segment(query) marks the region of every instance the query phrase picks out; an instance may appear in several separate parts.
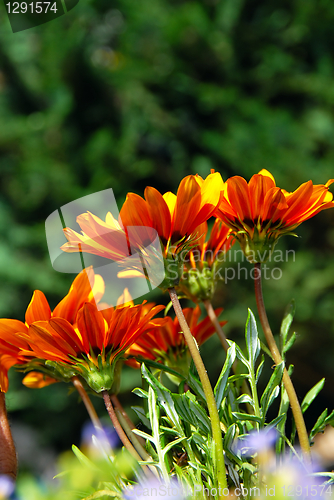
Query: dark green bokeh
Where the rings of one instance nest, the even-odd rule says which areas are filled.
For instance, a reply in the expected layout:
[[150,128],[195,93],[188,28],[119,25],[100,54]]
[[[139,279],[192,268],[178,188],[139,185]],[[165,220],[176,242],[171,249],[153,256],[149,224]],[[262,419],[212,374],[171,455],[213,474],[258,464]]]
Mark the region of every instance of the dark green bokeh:
[[[13,35],[1,3],[0,40],[0,269],[1,289],[0,316],[22,319],[34,289],[42,289],[53,307],[67,291],[73,277],[57,273],[52,269],[46,247],[44,221],[51,212],[74,199],[111,187],[120,207],[128,190],[142,194],[145,186],[152,185],[163,192],[176,189],[182,177],[195,172],[205,176],[214,168],[225,178],[234,175],[250,176],[265,167],[273,173],[279,186],[291,191],[307,180],[324,183],[333,176],[334,154],[334,62],[332,58],[334,9],[333,2],[231,0],[183,1],[155,0],[102,2],[82,0],[71,12],[47,24]],[[325,405],[332,408],[334,328],[333,318],[334,280],[333,256],[334,242],[334,212],[327,210],[297,229],[300,239],[287,237],[279,242],[278,249],[295,249],[296,258],[279,264],[283,271],[282,279],[264,281],[264,294],[272,326],[276,332],[286,305],[294,296],[297,307],[295,327],[299,337],[288,359],[295,364],[294,378],[300,398],[324,375],[328,379],[316,410],[317,416]],[[45,403],[41,405],[41,395],[13,383],[13,400],[25,402],[20,409],[13,404],[12,418],[26,420],[38,427],[43,420],[42,438],[69,448],[72,436],[78,439],[79,420],[71,416],[84,411],[73,396],[64,404],[61,417],[56,419],[47,401],[59,397],[58,388],[44,389]],[[225,307],[226,331],[232,339],[242,339],[248,306],[256,311],[251,279],[229,281],[218,292],[214,303]],[[217,346],[213,338],[202,350],[210,359],[211,376],[216,377],[224,356],[217,356]],[[315,418],[310,409],[309,426],[313,425]],[[62,397],[67,398],[65,386]]]

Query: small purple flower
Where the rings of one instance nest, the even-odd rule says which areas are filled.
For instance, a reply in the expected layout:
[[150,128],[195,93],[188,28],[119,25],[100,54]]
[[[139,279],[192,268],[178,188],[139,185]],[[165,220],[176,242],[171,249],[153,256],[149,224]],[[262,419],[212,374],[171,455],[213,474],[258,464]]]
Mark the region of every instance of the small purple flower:
[[296,457],[286,456],[283,460],[282,464],[275,469],[274,477],[280,477],[285,479],[279,483],[284,484],[280,489],[284,492],[284,496],[297,497],[303,499],[311,497],[316,500],[324,500],[331,497],[333,490],[333,486],[324,484],[327,478],[323,476],[312,475],[317,472],[316,464],[304,464]]
[[276,441],[278,434],[276,428],[270,427],[272,428],[265,428],[258,431],[254,431],[250,433],[244,437],[240,438],[237,447],[237,451],[246,456],[250,456],[255,453],[265,451],[271,448]]
[[166,499],[181,500],[188,498],[188,495],[184,491],[180,484],[176,480],[172,479],[169,483],[165,483],[157,478],[150,480],[144,480],[132,487],[127,487],[123,492],[123,500],[145,500],[146,498],[155,499],[162,498]]
[[82,432],[82,446],[89,448],[93,451],[102,450],[110,454],[111,448],[116,448],[120,443],[117,433],[114,428],[105,426],[101,429],[95,428],[91,422],[87,422],[84,426]]
[[13,479],[10,476],[6,475],[0,475],[0,499],[6,499],[10,497],[10,496],[14,491],[15,487],[15,483]]

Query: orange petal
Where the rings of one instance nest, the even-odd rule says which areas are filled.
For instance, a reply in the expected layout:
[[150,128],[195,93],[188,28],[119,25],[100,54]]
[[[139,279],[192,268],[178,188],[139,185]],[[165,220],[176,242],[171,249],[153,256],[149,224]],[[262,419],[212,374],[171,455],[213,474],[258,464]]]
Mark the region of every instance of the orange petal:
[[15,338],[15,334],[17,333],[21,333],[25,334],[29,331],[28,330],[27,326],[22,322],[18,320],[8,319],[0,319],[0,338],[4,339],[8,341],[13,337]]
[[29,325],[36,321],[48,321],[51,317],[51,312],[50,307],[44,293],[36,289],[26,311],[25,318],[27,324]]
[[275,179],[274,177],[268,170],[264,169],[263,169],[258,172],[258,175],[265,176],[271,179],[274,185],[275,187],[276,185]]
[[66,319],[69,323],[74,324],[76,320],[76,316],[78,311],[86,301],[94,300],[92,289],[93,284],[95,284],[95,276],[92,266],[79,273],[73,282],[68,293],[55,308],[52,315],[54,317],[58,317]]
[[148,205],[151,218],[154,223],[155,228],[159,235],[162,240],[163,245],[167,245],[166,244],[170,237],[171,229],[171,214],[167,204],[163,197],[158,190],[152,187],[146,187],[144,195]]
[[123,226],[142,226],[153,227],[153,225],[148,206],[146,201],[142,198],[136,194],[132,193],[128,193],[125,201],[120,212],[120,219],[122,222]]
[[171,217],[171,222],[173,226],[175,215],[175,210],[177,198],[175,194],[171,192],[166,192],[163,196],[164,199],[168,207]]
[[23,385],[24,385],[29,388],[42,388],[51,385],[51,384],[59,382],[59,381],[45,374],[38,372],[32,371],[26,375],[22,381]]
[[196,217],[201,205],[201,189],[199,184],[193,175],[189,175],[182,180],[178,188],[174,223],[172,232],[173,232],[172,242],[174,243],[183,237],[190,234],[189,229],[194,217]]
[[0,356],[0,391],[6,393],[8,389],[8,370],[17,363],[17,359],[16,358],[9,355],[3,354],[1,355]]
[[243,177],[235,176],[226,180],[227,184],[227,189],[229,201],[230,205],[232,205],[235,211],[238,218],[243,221],[252,220],[252,216],[250,202],[249,192],[247,183]]
[[106,327],[106,323],[100,311],[93,304],[87,303],[82,307],[78,313],[77,320],[78,329],[82,337],[85,348],[87,353],[89,353],[89,346],[87,349],[87,344],[93,348],[98,347],[102,351],[103,347],[106,347],[104,343],[105,339]]
[[251,204],[252,213],[252,217],[254,221],[261,217],[264,209],[264,200],[269,190],[275,187],[275,183],[273,181],[271,176],[267,176],[260,174],[254,174],[250,180],[248,186]]

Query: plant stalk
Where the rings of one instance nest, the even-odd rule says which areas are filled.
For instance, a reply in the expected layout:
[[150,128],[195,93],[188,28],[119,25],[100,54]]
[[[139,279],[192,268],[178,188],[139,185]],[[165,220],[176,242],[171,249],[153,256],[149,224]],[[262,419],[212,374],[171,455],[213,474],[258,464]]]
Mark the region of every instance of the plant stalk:
[[0,475],[9,475],[12,479],[16,480],[17,470],[17,459],[15,447],[12,436],[7,416],[6,408],[5,403],[5,393],[0,392]]
[[84,404],[95,429],[99,431],[103,431],[103,428],[95,409],[82,383],[78,377],[75,375],[72,379],[72,382],[74,386],[77,390]]
[[[256,263],[254,279],[256,302],[261,324],[263,329],[266,340],[276,366],[283,361],[276,343],[270,327],[265,308],[262,290],[261,269],[261,263]],[[283,374],[283,383],[287,392],[295,422],[299,440],[300,446],[308,461],[310,461],[310,447],[308,435],[306,428],[305,423],[297,395],[288,372],[285,367]]]
[[[114,410],[108,391],[104,390],[102,394],[106,408],[116,431],[120,439],[124,446],[135,459],[136,459],[139,463],[142,459],[135,449],[132,444],[128,438],[121,425]],[[141,466],[144,471],[146,475],[151,476],[151,473],[145,464]]]
[[[120,402],[117,395],[115,394],[111,394],[110,397],[112,403],[115,409],[119,411],[122,415],[127,423],[128,427],[132,430],[137,428],[136,427],[127,413]],[[136,436],[136,438],[142,446],[145,446],[145,441],[142,437],[138,436]]]
[[[197,346],[183,313],[177,294],[174,287],[168,289],[173,306],[181,328],[197,370],[201,381],[206,399],[211,422],[213,440],[215,444],[216,458],[216,468],[218,484],[221,492],[227,487],[224,456],[223,453],[223,442],[219,416],[211,384]],[[220,494],[219,498],[224,498]]]
[[115,407],[114,409],[117,417],[125,432],[131,442],[138,453],[141,457],[142,460],[151,460],[152,458],[146,451],[139,442],[137,437],[132,431],[127,421],[119,409]]

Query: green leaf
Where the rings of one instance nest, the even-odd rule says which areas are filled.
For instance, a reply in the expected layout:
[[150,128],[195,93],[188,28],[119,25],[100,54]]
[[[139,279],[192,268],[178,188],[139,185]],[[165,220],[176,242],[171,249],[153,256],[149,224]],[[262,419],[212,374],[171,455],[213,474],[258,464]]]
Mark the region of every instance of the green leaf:
[[148,392],[141,388],[134,388],[132,392],[136,395],[142,398],[148,399]]
[[175,408],[173,399],[170,391],[161,384],[146,368],[145,364],[142,364],[142,368],[141,366],[143,376],[149,384],[155,393],[160,406],[162,407],[175,426],[180,426],[180,422],[179,417]]
[[227,430],[227,431],[224,437],[224,448],[229,458],[236,462],[239,466],[242,464],[242,460],[234,453],[233,444],[234,446],[235,437],[237,433],[237,428],[236,424],[232,424]]
[[276,366],[272,375],[262,395],[260,403],[262,410],[263,420],[264,420],[268,409],[279,392],[279,385],[281,381],[283,375],[284,367],[284,363],[283,361]]
[[291,336],[287,343],[284,346],[282,350],[282,354],[285,354],[293,345],[297,337],[296,333],[294,332]]
[[151,429],[151,425],[149,420],[147,416],[146,415],[145,411],[142,407],[134,406],[132,407],[131,407],[138,417],[143,424],[149,429]]
[[145,363],[145,365],[155,368],[159,369],[159,370],[170,374],[174,376],[179,378],[180,380],[184,380],[184,377],[178,372],[161,363],[156,362],[151,360],[148,360],[139,356],[136,356],[136,359],[142,363]]
[[268,356],[270,358],[273,360],[273,357],[269,349],[264,342],[260,340],[260,344],[261,348]]
[[185,437],[181,437],[169,443],[164,447],[162,451],[164,455],[177,444],[185,440],[187,438]]
[[280,331],[281,351],[284,352],[284,348],[287,340],[288,333],[294,317],[295,311],[295,302],[293,298],[286,308],[281,325]]
[[191,398],[191,394],[188,392],[185,394],[180,395],[174,394],[173,397],[176,409],[183,419],[206,435],[211,434],[211,424],[209,419],[205,411],[201,405],[196,401]]
[[257,358],[260,352],[260,344],[258,334],[257,327],[254,315],[250,309],[248,309],[248,316],[246,324],[245,333],[246,344],[248,352],[248,358],[250,363],[253,368]]
[[187,382],[190,388],[204,401],[206,401],[206,399],[200,379],[191,371],[189,371],[189,376],[188,374]]
[[85,455],[81,452],[79,448],[74,445],[72,445],[72,450],[73,452],[81,463],[85,466],[93,470],[93,471],[100,472],[100,469]]
[[265,359],[263,354],[262,353],[262,358],[260,363],[257,369],[256,374],[256,384],[257,384],[262,372],[263,367]]
[[208,445],[208,441],[206,437],[204,438],[200,433],[195,431],[192,435],[191,438],[194,443],[200,448],[204,451],[204,453],[208,455],[210,452]]
[[249,374],[241,373],[240,374],[236,374],[229,377],[228,380],[229,383],[232,383],[241,379],[247,379],[249,378]]
[[327,417],[325,421],[326,425],[332,425],[333,427],[334,421],[333,423],[334,419],[334,409],[328,417]]
[[248,395],[247,394],[243,394],[237,398],[235,402],[238,404],[247,403],[248,403],[254,407],[254,402],[252,398]]
[[143,438],[152,442],[153,443],[155,443],[155,439],[150,435],[138,429],[133,429],[132,432],[137,435]]
[[308,409],[310,405],[316,397],[323,387],[325,382],[325,378],[323,378],[309,391],[308,392],[304,398],[301,405],[301,409],[303,413]]
[[239,346],[233,342],[227,339],[228,344],[231,346],[234,344],[235,345],[236,353],[237,358],[247,367],[249,367],[249,363],[247,359],[244,355]]
[[216,385],[214,389],[214,393],[217,406],[219,408],[226,393],[228,379],[231,368],[235,360],[236,354],[235,348],[236,344],[232,342],[232,344],[228,350],[225,362],[219,377]]
[[268,426],[272,427],[276,427],[279,424],[284,420],[286,419],[286,414],[280,414],[269,423]]
[[243,421],[249,421],[261,423],[262,421],[262,419],[261,418],[254,415],[249,414],[240,412],[232,412],[232,415],[237,419]]
[[325,429],[326,425],[325,420],[326,422],[327,412],[329,410],[325,409],[318,418],[310,433],[310,439],[313,439],[314,436]]

